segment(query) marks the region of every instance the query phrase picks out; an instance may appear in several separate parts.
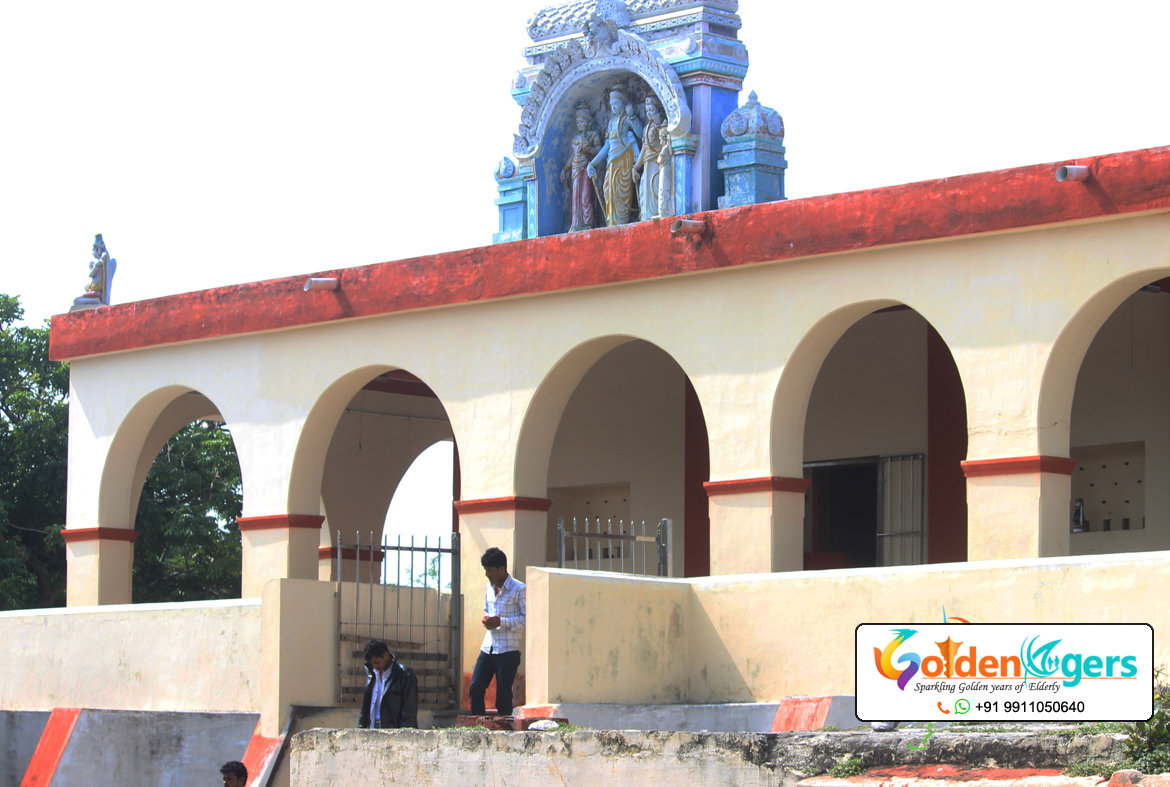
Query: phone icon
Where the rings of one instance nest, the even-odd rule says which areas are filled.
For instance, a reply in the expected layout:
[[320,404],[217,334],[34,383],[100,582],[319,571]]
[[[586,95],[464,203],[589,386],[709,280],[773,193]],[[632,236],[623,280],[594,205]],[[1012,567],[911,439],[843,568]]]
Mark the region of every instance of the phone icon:
[[938,704],[938,708],[942,713],[950,715],[950,711],[944,708],[943,707],[941,701],[936,704]]

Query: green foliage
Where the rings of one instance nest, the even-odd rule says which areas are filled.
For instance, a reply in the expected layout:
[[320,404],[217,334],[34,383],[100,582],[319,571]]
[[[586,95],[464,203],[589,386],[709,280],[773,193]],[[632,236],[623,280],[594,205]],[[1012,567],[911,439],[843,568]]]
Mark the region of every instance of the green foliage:
[[238,598],[241,590],[241,545],[237,519],[241,511],[242,489],[240,469],[230,433],[222,423],[198,420],[177,432],[161,450],[148,475],[137,510],[135,528],[139,532],[134,561],[134,602],[183,601]]
[[[18,298],[0,294],[0,609],[43,608],[65,604],[66,567],[65,546],[60,533],[65,524],[69,374],[68,365],[48,360],[49,324],[39,327],[17,326],[23,315]],[[165,445],[149,474],[141,496],[135,526],[140,536],[134,547],[134,601],[176,601],[238,597],[240,590],[240,538],[236,521],[241,505],[240,470],[229,432],[220,424],[197,422],[180,431]]]
[[846,778],[859,775],[865,772],[867,769],[864,758],[859,756],[850,756],[840,761],[835,765],[829,769],[828,774],[836,778]]
[[64,528],[68,413],[68,366],[48,359],[49,333],[47,324],[40,327],[16,326],[24,315],[18,298],[0,294],[0,610],[64,605],[65,575],[65,552],[60,530]]
[[1153,715],[1149,720],[1136,722],[1130,727],[1129,736],[1125,742],[1127,758],[1133,767],[1145,774],[1152,774],[1170,772],[1170,687],[1165,684],[1165,669],[1160,667],[1155,670],[1154,676]]
[[1072,777],[1083,777],[1100,776],[1106,779],[1110,778],[1115,771],[1123,768],[1124,764],[1115,762],[1095,760],[1075,763],[1064,769],[1063,774]]

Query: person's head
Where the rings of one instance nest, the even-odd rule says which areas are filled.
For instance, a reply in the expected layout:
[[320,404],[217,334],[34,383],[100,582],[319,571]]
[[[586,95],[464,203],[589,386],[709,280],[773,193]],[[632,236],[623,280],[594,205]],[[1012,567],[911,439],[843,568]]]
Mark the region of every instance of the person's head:
[[366,661],[372,667],[379,672],[383,672],[389,667],[393,660],[393,656],[388,647],[384,642],[377,640],[371,640],[366,645],[364,649],[364,656]]
[[507,558],[505,553],[497,547],[491,547],[485,551],[481,559],[481,564],[485,570],[485,574],[491,583],[498,586],[504,582],[508,575],[507,568]]
[[627,99],[624,91],[620,88],[615,87],[611,90],[609,95],[611,111],[616,114],[624,110],[627,104]]
[[661,105],[656,97],[651,96],[646,98],[645,105],[647,120],[656,125],[662,121],[663,115]]
[[248,775],[247,770],[243,763],[238,761],[230,761],[221,766],[220,771],[223,781],[224,787],[245,787]]
[[587,103],[583,101],[576,107],[575,117],[576,127],[579,132],[583,133],[588,130],[590,122],[592,118],[592,113]]

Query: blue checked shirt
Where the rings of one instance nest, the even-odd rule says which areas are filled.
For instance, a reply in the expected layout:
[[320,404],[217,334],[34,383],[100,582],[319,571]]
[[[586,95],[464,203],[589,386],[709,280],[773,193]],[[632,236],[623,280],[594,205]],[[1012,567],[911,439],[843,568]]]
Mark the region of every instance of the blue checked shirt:
[[485,600],[484,609],[487,616],[500,616],[500,627],[486,632],[481,648],[484,653],[503,653],[513,651],[520,651],[523,643],[526,614],[526,586],[509,575],[497,596],[493,585],[489,582],[485,591]]

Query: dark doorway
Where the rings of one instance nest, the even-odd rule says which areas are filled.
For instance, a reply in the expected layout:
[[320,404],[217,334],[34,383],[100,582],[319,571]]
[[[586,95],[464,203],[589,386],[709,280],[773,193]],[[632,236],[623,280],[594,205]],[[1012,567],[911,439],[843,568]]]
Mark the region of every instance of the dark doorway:
[[806,497],[806,538],[805,569],[857,567],[873,567],[878,565],[875,535],[878,531],[878,457],[820,463],[805,464],[805,477],[811,481]]

